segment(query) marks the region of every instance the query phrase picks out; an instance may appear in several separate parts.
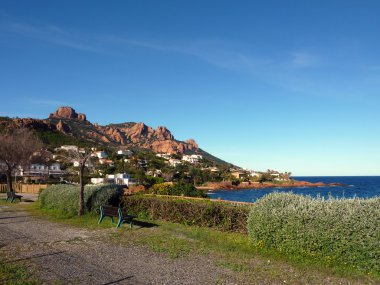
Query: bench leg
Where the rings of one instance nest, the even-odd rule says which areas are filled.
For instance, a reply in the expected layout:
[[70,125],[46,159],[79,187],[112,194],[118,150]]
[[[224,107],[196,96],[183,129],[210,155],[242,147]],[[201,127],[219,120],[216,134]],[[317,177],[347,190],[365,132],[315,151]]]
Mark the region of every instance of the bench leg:
[[[106,216],[106,215],[101,214],[100,218],[99,219],[98,224],[99,224],[103,221]],[[111,218],[111,222],[114,223],[115,223],[113,217],[109,217]]]
[[[116,227],[117,228],[119,228],[124,222],[128,222],[128,220],[119,219],[118,223]],[[129,220],[129,228],[132,228],[133,224],[133,220]]]
[[101,214],[100,218],[98,222],[99,225],[103,220],[105,216]]

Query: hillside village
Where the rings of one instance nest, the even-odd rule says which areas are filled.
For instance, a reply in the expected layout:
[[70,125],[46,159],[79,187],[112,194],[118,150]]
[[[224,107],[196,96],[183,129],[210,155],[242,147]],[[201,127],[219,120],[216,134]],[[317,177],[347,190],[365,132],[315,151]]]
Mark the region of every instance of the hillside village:
[[[85,183],[94,185],[98,184],[111,183],[130,187],[141,186],[136,189],[145,189],[162,182],[178,182],[191,184],[197,187],[203,186],[208,183],[223,183],[234,186],[255,183],[269,182],[278,183],[290,181],[290,173],[281,173],[272,170],[260,171],[244,169],[222,160],[201,149],[194,139],[184,141],[176,140],[171,132],[165,126],[159,126],[155,129],[142,123],[127,122],[102,126],[96,123],[91,123],[83,113],[78,113],[71,107],[66,106],[59,108],[46,119],[16,118],[0,117],[0,132],[18,129],[28,129],[34,132],[45,147],[44,154],[44,159],[34,160],[27,166],[19,167],[14,174],[16,181],[28,183],[78,183],[78,177],[80,162],[69,155],[70,152],[87,153],[91,156],[86,162],[84,175]],[[4,175],[0,181],[5,182]]]
[[30,183],[77,183],[79,162],[73,159],[68,159],[67,153],[71,151],[83,153],[90,151],[90,158],[86,163],[86,182],[93,185],[110,183],[130,187],[141,185],[145,187],[150,187],[156,183],[185,181],[199,187],[208,182],[215,182],[228,181],[235,184],[264,181],[286,181],[290,179],[290,174],[273,171],[262,172],[234,167],[227,167],[223,165],[218,165],[199,154],[183,154],[157,153],[146,150],[132,150],[124,148],[114,148],[102,149],[94,147],[87,150],[74,145],[63,145],[47,152],[47,158],[43,161],[33,161],[26,167],[19,167],[15,174],[15,181]]

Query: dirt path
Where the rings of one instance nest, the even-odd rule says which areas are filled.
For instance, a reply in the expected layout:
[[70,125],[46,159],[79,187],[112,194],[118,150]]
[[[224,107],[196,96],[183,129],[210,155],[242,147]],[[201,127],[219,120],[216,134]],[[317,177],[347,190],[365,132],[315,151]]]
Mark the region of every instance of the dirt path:
[[108,230],[82,230],[64,225],[51,222],[31,216],[28,212],[17,210],[12,206],[0,205],[0,252],[7,257],[8,263],[27,262],[28,266],[34,269],[46,284],[241,284],[233,272],[227,269],[215,266],[213,261],[204,256],[199,256],[187,258],[171,259],[162,254],[154,253],[142,246],[119,246],[107,241]]

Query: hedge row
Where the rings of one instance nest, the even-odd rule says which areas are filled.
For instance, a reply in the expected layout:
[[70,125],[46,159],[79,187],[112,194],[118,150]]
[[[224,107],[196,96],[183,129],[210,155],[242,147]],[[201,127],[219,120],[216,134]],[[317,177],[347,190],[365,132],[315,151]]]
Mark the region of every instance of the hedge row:
[[[51,185],[40,193],[39,198],[40,207],[46,209],[54,209],[68,216],[72,216],[78,214],[79,204],[79,195],[80,193],[79,186],[71,185],[58,184],[56,185]],[[109,204],[118,206],[120,197],[123,193],[123,189],[116,185],[102,185],[100,186],[85,186],[85,206],[87,212],[94,212],[101,205]]]
[[330,199],[326,200],[287,193],[275,193],[266,196],[254,203],[249,216],[248,225],[249,236],[256,245],[274,248],[285,254],[294,254],[313,257],[321,259],[328,263],[336,263],[345,264],[357,270],[369,273],[380,274],[380,198],[368,199]]
[[195,225],[205,227],[212,227],[224,231],[247,233],[247,220],[250,208],[247,206],[235,206],[230,204],[219,202],[214,202],[206,200],[191,200],[178,198],[135,195],[132,196],[126,196],[122,198],[122,206],[130,213],[152,219],[159,219],[179,223],[190,225]]
[[159,183],[154,185],[149,189],[148,189],[147,193],[161,195],[183,196],[190,197],[197,197],[206,198],[208,197],[206,193],[202,190],[198,190],[193,184],[183,183],[178,183],[174,184],[170,182],[166,182],[162,183]]

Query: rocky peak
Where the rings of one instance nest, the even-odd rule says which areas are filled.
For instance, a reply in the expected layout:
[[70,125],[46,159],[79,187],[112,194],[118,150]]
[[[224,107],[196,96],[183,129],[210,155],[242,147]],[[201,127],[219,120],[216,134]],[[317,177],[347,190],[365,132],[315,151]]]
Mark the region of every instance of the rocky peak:
[[156,128],[155,132],[157,139],[162,140],[173,140],[174,138],[170,131],[165,127],[164,126],[160,126]]
[[73,108],[68,106],[63,106],[65,107],[59,107],[55,112],[50,114],[49,118],[58,118],[73,119],[81,121],[86,121],[86,115],[81,113],[76,113],[76,112]]
[[143,123],[141,121],[140,123],[136,123],[133,127],[130,128],[129,134],[132,139],[135,139],[143,136],[147,136],[150,137],[154,130]]
[[193,139],[189,139],[185,141],[189,146],[189,149],[192,150],[197,150],[199,147],[195,140]]

